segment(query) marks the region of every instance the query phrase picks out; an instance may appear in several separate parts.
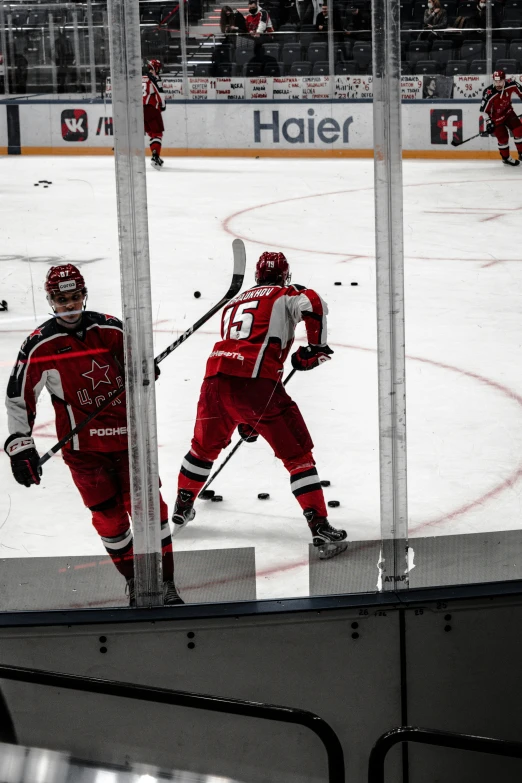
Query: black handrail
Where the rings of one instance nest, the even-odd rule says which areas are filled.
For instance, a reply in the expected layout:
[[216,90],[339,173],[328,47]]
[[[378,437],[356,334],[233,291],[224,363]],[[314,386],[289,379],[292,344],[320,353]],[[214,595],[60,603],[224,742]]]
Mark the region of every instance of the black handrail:
[[0,665],[0,678],[54,687],[59,687],[87,692],[206,710],[295,724],[303,726],[314,732],[322,742],[327,754],[329,783],[345,783],[344,755],[341,744],[336,734],[328,723],[318,716],[308,711],[280,706],[193,693],[75,675],[12,666]]
[[522,758],[522,743],[491,738],[415,727],[398,727],[387,732],[379,737],[370,754],[368,772],[368,783],[384,783],[384,764],[387,753],[395,745],[402,742],[414,742],[432,745],[472,751],[508,757]]

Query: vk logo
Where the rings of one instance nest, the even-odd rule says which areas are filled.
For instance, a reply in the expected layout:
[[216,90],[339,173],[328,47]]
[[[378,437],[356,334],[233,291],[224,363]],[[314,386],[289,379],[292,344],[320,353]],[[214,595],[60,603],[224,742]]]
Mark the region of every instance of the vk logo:
[[62,136],[65,141],[72,142],[84,142],[88,137],[88,120],[87,113],[82,109],[69,109],[62,111],[61,118]]

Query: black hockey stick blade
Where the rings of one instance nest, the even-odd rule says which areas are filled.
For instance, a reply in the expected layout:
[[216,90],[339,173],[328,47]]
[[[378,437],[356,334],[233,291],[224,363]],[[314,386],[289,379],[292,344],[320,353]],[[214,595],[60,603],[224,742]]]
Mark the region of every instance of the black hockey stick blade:
[[233,242],[233,273],[230,286],[224,297],[200,319],[174,342],[155,358],[155,363],[158,364],[162,361],[194,332],[198,329],[205,323],[231,299],[239,293],[243,283],[246,264],[246,256],[245,247],[243,241],[236,238]]
[[[233,271],[232,280],[228,290],[224,297],[174,342],[155,358],[155,364],[158,364],[171,353],[207,321],[241,290],[244,278],[246,263],[246,255],[243,240],[235,239],[233,243]],[[95,411],[83,420],[41,457],[39,461],[39,466],[43,465],[79,432],[126,391],[122,389],[108,399]]]
[[[205,493],[209,486],[215,479],[232,457],[242,444],[244,441],[240,438],[226,458],[220,466],[209,479],[198,495],[198,498],[205,499],[207,498],[202,498],[203,493]],[[283,382],[283,387],[287,384],[295,373],[297,371],[294,369],[291,371]]]

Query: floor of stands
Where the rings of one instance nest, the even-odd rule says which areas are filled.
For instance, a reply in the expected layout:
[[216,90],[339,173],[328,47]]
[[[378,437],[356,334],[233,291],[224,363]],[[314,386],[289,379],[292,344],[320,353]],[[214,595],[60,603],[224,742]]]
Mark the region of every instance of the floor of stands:
[[[197,517],[175,540],[176,556],[206,551],[211,559],[193,569],[189,600],[198,600],[198,580],[205,596],[238,596],[233,584],[244,584],[244,597],[273,598],[340,589],[373,589],[378,580],[379,490],[373,189],[371,160],[167,159],[162,171],[147,170],[155,348],[158,353],[221,297],[230,279],[232,238],[244,238],[248,257],[246,285],[252,284],[255,260],[263,249],[283,250],[291,263],[294,281],[316,288],[329,303],[329,343],[335,351],[332,361],[313,372],[295,375],[287,389],[299,404],[311,430],[320,477],[332,481],[325,498],[341,501],[330,513],[331,524],[347,528],[351,549],[333,562],[310,565],[308,533],[300,510],[291,494],[287,474],[265,443],[244,444],[213,486],[223,503],[197,502]],[[419,584],[466,580],[484,565],[484,575],[491,573],[480,551],[492,552],[493,573],[519,577],[516,545],[506,533],[519,528],[522,466],[522,364],[520,357],[522,266],[517,242],[520,220],[520,169],[505,169],[498,161],[407,161],[404,165],[404,205],[410,534],[414,553],[412,579]],[[66,261],[78,262],[88,282],[90,308],[121,315],[114,173],[114,162],[108,158],[9,157],[1,159],[3,185],[0,196],[5,228],[0,256],[0,299],[8,299],[9,311],[0,313],[0,386],[4,389],[18,349],[27,334],[48,316],[42,281],[49,265]],[[41,486],[25,489],[13,481],[7,458],[0,459],[0,559],[27,560],[28,568],[56,574],[71,557],[77,566],[105,561],[104,551],[60,456],[46,464]],[[163,363],[157,393],[160,470],[166,499],[172,508],[180,460],[188,449],[205,361],[217,337],[219,322],[216,316]],[[36,444],[42,453],[55,442],[52,408],[46,392],[42,393],[35,429]],[[242,550],[230,561],[211,554],[226,549]],[[76,584],[71,604],[82,605],[82,592]],[[85,596],[85,605],[98,605],[99,597]],[[500,549],[489,534],[503,533]],[[34,184],[43,179],[53,181],[47,189]],[[258,492],[270,492],[270,500],[257,500]],[[0,441],[8,434],[1,418]],[[18,601],[13,587],[8,606]]]

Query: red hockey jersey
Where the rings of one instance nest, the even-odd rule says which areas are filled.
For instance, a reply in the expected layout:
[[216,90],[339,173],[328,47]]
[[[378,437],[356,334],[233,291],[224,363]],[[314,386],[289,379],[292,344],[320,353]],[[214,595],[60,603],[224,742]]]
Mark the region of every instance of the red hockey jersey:
[[501,124],[514,110],[512,106],[512,98],[517,96],[522,99],[522,86],[514,80],[506,79],[504,88],[498,91],[493,84],[488,87],[484,90],[480,110],[481,112],[485,112],[495,124]]
[[165,101],[154,81],[146,75],[142,76],[143,105],[149,105],[161,111],[165,106]]
[[219,373],[237,376],[270,378],[276,380],[280,378],[284,364],[293,342],[296,324],[304,320],[309,343],[316,345],[327,344],[326,316],[328,312],[327,305],[315,291],[299,285],[282,286],[265,284],[255,287],[237,296],[223,311],[221,329],[222,340],[216,343],[207,362],[205,377],[210,377]]
[[253,34],[273,33],[274,29],[268,12],[258,7],[256,14],[251,14],[249,11],[245,18],[247,30],[248,33]]
[[[31,434],[36,414],[37,400],[44,385],[50,393],[55,412],[58,439],[62,438],[75,426],[124,386],[123,330],[121,321],[114,317],[89,311],[84,313],[78,330],[66,329],[54,317],[37,328],[23,343],[8,384],[6,401],[9,433]],[[80,450],[107,452],[127,449],[127,428],[125,396],[119,398],[73,438],[64,448]]]

